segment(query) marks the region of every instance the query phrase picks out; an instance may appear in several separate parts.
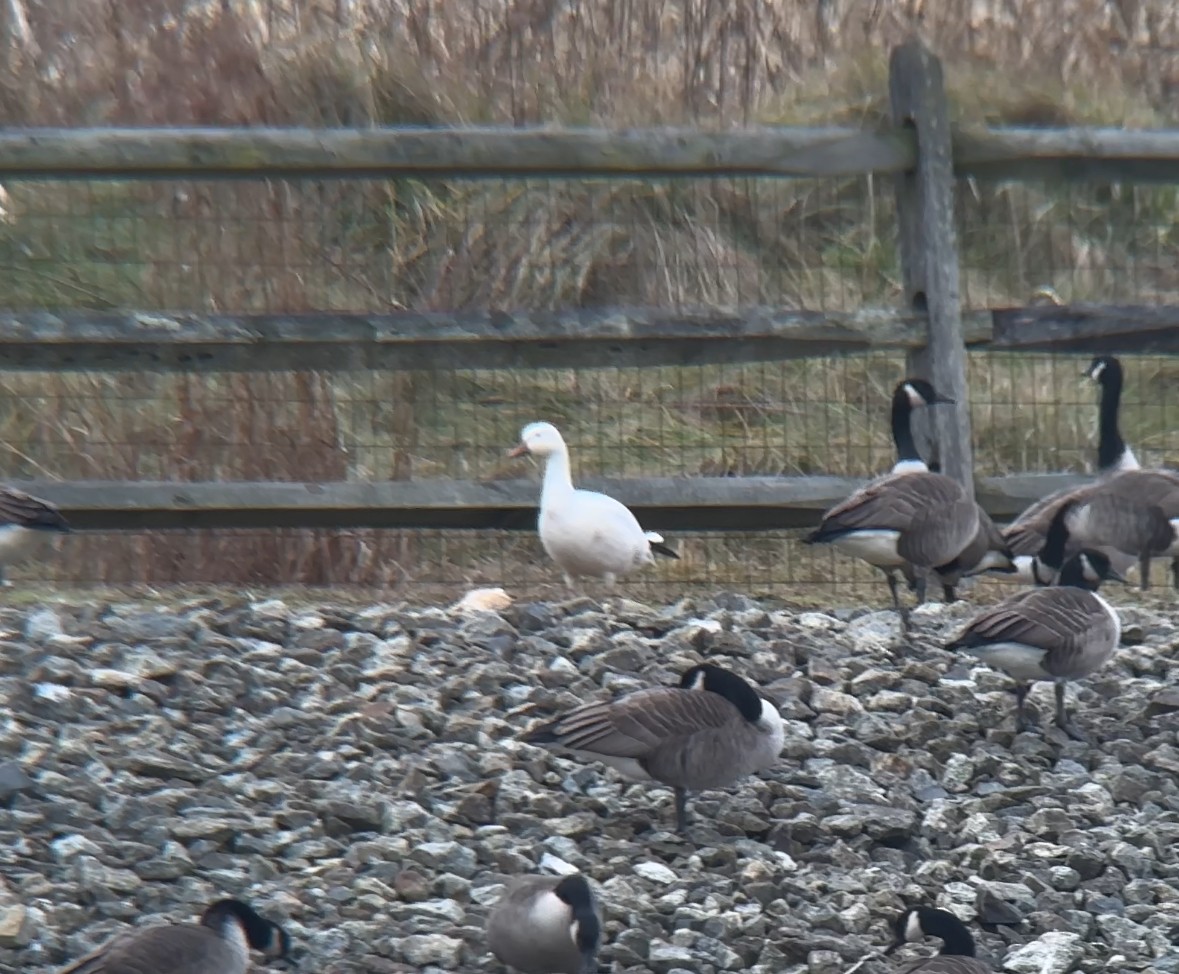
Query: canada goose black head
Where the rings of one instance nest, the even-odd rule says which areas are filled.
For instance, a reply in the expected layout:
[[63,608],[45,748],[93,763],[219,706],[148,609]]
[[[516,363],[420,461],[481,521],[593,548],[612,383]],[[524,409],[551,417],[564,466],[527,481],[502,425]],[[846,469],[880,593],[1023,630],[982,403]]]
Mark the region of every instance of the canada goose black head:
[[595,909],[593,894],[585,877],[579,873],[565,877],[553,889],[554,894],[569,906],[572,919],[570,935],[582,958],[583,974],[594,974],[597,968],[597,953],[601,938],[601,925]]
[[737,675],[721,667],[711,664],[700,664],[690,668],[683,673],[679,682],[679,687],[690,690],[703,690],[715,693],[730,701],[739,711],[744,719],[750,723],[759,723],[763,714],[763,700],[749,683]]
[[894,941],[884,952],[887,956],[906,943],[920,941],[927,937],[939,937],[944,943],[940,955],[967,957],[975,957],[975,943],[967,927],[953,913],[936,908],[920,907],[901,914],[893,923]]
[[892,431],[898,459],[898,467],[903,468],[908,463],[925,470],[925,465],[913,439],[911,423],[911,414],[914,409],[941,403],[954,404],[953,400],[939,394],[927,380],[916,378],[908,378],[898,383],[894,391],[891,410]]
[[214,902],[206,908],[200,920],[201,924],[220,933],[229,924],[235,924],[241,929],[250,948],[273,958],[284,958],[289,955],[291,944],[289,935],[277,924],[263,917],[242,901],[234,899],[222,899]]
[[1099,550],[1085,549],[1066,560],[1060,571],[1057,585],[1077,587],[1096,592],[1103,581],[1112,581],[1127,583],[1126,579],[1115,570],[1109,557]]

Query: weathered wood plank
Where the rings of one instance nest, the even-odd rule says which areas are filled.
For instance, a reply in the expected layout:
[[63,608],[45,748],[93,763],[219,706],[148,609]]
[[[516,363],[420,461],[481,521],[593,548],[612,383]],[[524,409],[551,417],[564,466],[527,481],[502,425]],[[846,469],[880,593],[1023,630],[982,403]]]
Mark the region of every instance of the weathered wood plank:
[[954,170],[957,176],[982,180],[1105,181],[1141,182],[1146,181],[1179,182],[1179,130],[1161,131],[1138,131],[1104,128],[959,128],[953,135]]
[[[540,485],[530,480],[478,482],[437,480],[367,483],[277,483],[231,482],[175,483],[95,481],[63,482],[30,481],[13,484],[59,504],[78,529],[109,530],[312,527],[461,528],[534,529]],[[735,530],[752,531],[813,526],[824,511],[864,483],[856,478],[815,476],[807,477],[675,478],[587,478],[583,486],[612,494],[632,508],[646,527],[664,531]],[[1072,473],[980,478],[977,498],[994,517],[1008,520],[1034,500],[1058,488],[1087,480]]]
[[1127,306],[1076,304],[997,309],[993,313],[993,339],[987,344],[994,349],[1045,350],[1094,354],[1179,353],[1179,306]]
[[613,131],[591,129],[429,128],[400,127],[355,129],[202,128],[198,129],[8,129],[0,131],[0,178],[159,178],[406,177],[767,176],[826,177],[901,171],[914,163],[913,142],[909,134],[842,128],[774,127],[713,132],[672,128]]
[[954,181],[948,110],[941,64],[917,39],[895,48],[890,61],[890,97],[894,124],[911,127],[917,138],[917,167],[896,177],[896,188],[902,264],[909,307],[928,314],[929,342],[918,355],[910,355],[910,373],[929,378],[940,393],[955,400],[956,405],[939,407],[926,415],[938,434],[936,456],[942,472],[961,483],[969,493],[973,488],[973,464],[964,339],[959,292],[959,275],[953,199]]
[[[385,314],[218,315],[104,312],[0,312],[0,370],[186,371],[191,372],[300,370],[624,367],[765,361],[889,348],[907,349],[925,341],[923,317],[887,309],[837,313],[768,308],[690,312],[640,308],[590,308],[551,312],[396,312]],[[967,339],[978,342],[990,339],[990,315],[973,317]]]

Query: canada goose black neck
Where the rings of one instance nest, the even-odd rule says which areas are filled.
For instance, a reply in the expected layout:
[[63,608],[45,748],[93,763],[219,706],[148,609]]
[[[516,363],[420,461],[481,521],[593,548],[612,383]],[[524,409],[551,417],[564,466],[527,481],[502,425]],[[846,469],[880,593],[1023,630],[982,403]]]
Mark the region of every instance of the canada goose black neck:
[[952,913],[937,908],[921,907],[900,916],[895,925],[896,941],[894,948],[904,942],[916,940],[922,935],[939,938],[944,942],[939,954],[951,956],[975,957],[976,951],[974,940],[966,926]]
[[1112,356],[1099,356],[1093,360],[1087,372],[1088,376],[1101,386],[1099,413],[1098,470],[1103,472],[1117,469],[1120,465],[1127,448],[1119,428],[1119,413],[1123,382],[1123,370],[1119,360]]
[[916,446],[912,431],[911,418],[914,406],[910,391],[912,383],[903,381],[896,389],[893,396],[891,412],[892,433],[897,455],[897,461],[901,463],[922,463],[922,458]]
[[732,672],[711,664],[702,664],[692,667],[683,673],[679,684],[681,688],[692,690],[706,690],[724,697],[737,707],[744,719],[754,724],[762,718],[762,700],[750,684]]
[[236,899],[223,899],[213,902],[202,914],[200,923],[220,933],[227,923],[237,923],[244,933],[250,948],[275,956],[286,957],[290,948],[289,935],[278,925],[264,918],[246,904]]
[[1069,539],[1069,531],[1066,520],[1076,505],[1074,500],[1068,500],[1058,506],[1046,531],[1044,544],[1037,557],[1039,561],[1056,571],[1060,571],[1063,565],[1066,547]]
[[564,877],[554,888],[554,893],[563,901],[569,905],[575,927],[575,944],[585,957],[590,957],[595,953],[600,939],[600,925],[595,911],[592,892],[586,879],[580,873]]

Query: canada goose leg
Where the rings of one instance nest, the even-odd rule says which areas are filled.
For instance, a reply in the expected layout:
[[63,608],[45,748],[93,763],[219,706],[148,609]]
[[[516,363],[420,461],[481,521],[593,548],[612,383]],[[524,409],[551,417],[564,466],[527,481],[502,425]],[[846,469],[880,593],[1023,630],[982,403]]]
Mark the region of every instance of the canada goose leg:
[[674,799],[676,818],[676,829],[678,833],[682,835],[686,834],[687,828],[687,791],[679,787],[674,787]]
[[1088,743],[1088,737],[1072,723],[1066,711],[1065,704],[1065,682],[1057,681],[1055,685],[1056,713],[1056,724],[1071,739],[1084,743]]
[[943,596],[944,602],[948,604],[957,601],[955,586],[948,584],[943,584]]
[[927,576],[923,573],[918,573],[915,578],[915,583],[914,587],[917,604],[921,605],[925,603],[927,594]]
[[898,583],[895,573],[886,570],[885,572],[889,587],[894,609],[898,614],[902,613]]
[[1151,558],[1149,554],[1140,555],[1139,562],[1140,586],[1140,591],[1147,591],[1150,585],[1149,580]]
[[1024,683],[1018,684],[1015,691],[1017,700],[1016,721],[1016,728],[1017,732],[1031,732],[1037,729],[1034,723],[1028,718],[1025,708],[1025,702],[1030,690],[1030,684]]
[[1179,590],[1179,557],[1177,557],[1172,559],[1172,579],[1173,587],[1177,590]]

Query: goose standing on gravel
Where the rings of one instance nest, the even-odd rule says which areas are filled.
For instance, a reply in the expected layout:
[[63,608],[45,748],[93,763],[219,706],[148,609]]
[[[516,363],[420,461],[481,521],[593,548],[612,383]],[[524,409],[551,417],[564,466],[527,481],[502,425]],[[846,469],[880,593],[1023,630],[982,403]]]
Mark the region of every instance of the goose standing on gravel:
[[72,530],[56,505],[5,485],[0,485],[0,586],[8,587],[12,583],[4,576],[8,564],[16,563],[31,553],[36,542],[43,539],[50,533],[68,533]]
[[714,664],[699,664],[684,671],[677,686],[639,690],[611,702],[588,704],[538,726],[521,737],[524,742],[539,745],[560,745],[582,758],[601,761],[632,780],[661,782],[674,788],[677,830],[684,833],[687,821],[687,792],[725,788],[741,778],[777,763],[785,739],[780,711],[739,676]]
[[[1023,582],[1039,583],[1032,570],[1033,559],[1044,545],[1049,525],[1060,506],[1070,500],[1079,500],[1092,491],[1108,486],[1125,501],[1118,506],[1124,511],[1125,503],[1157,506],[1171,517],[1179,517],[1179,473],[1166,470],[1142,470],[1133,452],[1123,439],[1119,423],[1119,410],[1124,377],[1122,365],[1115,356],[1097,356],[1083,374],[1100,386],[1097,462],[1097,480],[1086,485],[1058,490],[1031,505],[1003,531],[1004,537],[1015,554],[1017,570]],[[1125,573],[1137,563],[1140,568],[1140,585],[1143,590],[1149,587],[1149,560],[1156,554],[1136,548],[1132,538],[1113,532],[1113,543],[1108,544],[1100,539],[1111,532],[1099,530],[1103,522],[1095,520],[1093,534],[1080,529],[1073,537],[1071,554],[1086,546],[1106,553],[1117,572]],[[1174,586],[1179,589],[1179,560],[1172,559]]]
[[918,453],[911,430],[912,409],[940,403],[953,403],[922,379],[908,379],[897,385],[892,400],[891,419],[898,460],[891,473],[872,481],[826,513],[818,529],[803,540],[809,544],[828,543],[880,569],[886,574],[894,607],[907,631],[909,623],[908,611],[900,603],[897,574],[904,574],[916,589],[919,602],[924,600],[927,576],[940,566],[950,566],[975,538],[980,526],[979,509],[958,483],[944,474],[930,472]]
[[678,559],[676,552],[664,544],[661,535],[643,530],[632,512],[618,500],[601,493],[575,488],[572,483],[568,451],[561,434],[551,423],[537,422],[523,427],[520,444],[508,453],[512,458],[529,454],[543,458],[545,463],[538,522],[539,537],[546,552],[564,573],[566,584],[573,589],[575,578],[583,576],[603,579],[608,588],[612,588],[617,577],[654,562],[654,554]]
[[257,950],[273,958],[287,957],[290,947],[290,937],[281,927],[261,916],[243,902],[233,899],[222,899],[213,903],[204,911],[199,924],[175,924],[146,927],[120,934],[81,959],[62,969],[59,974],[198,974],[245,974],[250,966],[250,949]]
[[977,958],[974,940],[967,927],[954,914],[941,909],[922,907],[907,912],[898,917],[894,925],[895,941],[883,952],[887,956],[907,943],[921,941],[928,937],[938,937],[944,942],[938,955],[910,962],[896,969],[896,974],[993,974],[993,968]]
[[[1105,553],[1088,549],[1067,558],[1060,571],[1058,585],[1022,591],[978,615],[957,638],[946,644],[947,650],[963,650],[978,656],[984,663],[1007,672],[1017,681],[1016,731],[1033,730],[1025,712],[1025,702],[1032,682],[1050,680],[1055,682],[1056,724],[1070,737],[1084,742],[1085,738],[1068,717],[1065,706],[1066,682],[1090,675],[1111,658],[1118,645],[1122,626],[1115,610],[1095,592],[1103,580],[1124,581],[1112,567]],[[1058,537],[1069,513],[1066,506],[1054,519],[1053,535]]]
[[582,874],[574,874],[563,877],[528,876],[511,878],[504,893],[489,913],[487,927],[489,949],[502,963],[526,974],[594,974],[597,968],[597,953],[601,938],[601,919],[590,884]]

